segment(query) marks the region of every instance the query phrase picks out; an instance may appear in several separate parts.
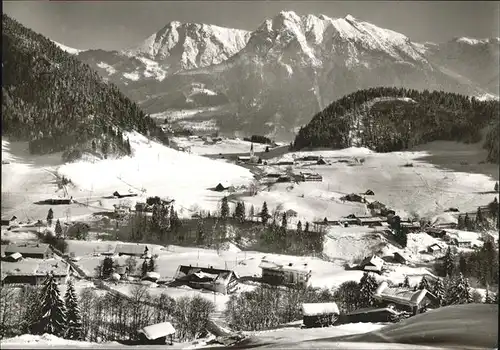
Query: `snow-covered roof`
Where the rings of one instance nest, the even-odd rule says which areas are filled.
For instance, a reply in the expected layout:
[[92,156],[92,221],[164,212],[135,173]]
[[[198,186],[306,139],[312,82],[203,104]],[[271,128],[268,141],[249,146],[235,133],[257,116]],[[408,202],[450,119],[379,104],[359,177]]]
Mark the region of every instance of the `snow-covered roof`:
[[392,308],[388,307],[384,308],[366,308],[358,309],[348,313],[348,315],[351,315],[365,313],[372,313],[385,311],[394,314],[398,314],[398,312]]
[[143,329],[139,330],[139,333],[141,333],[145,335],[147,339],[152,340],[158,339],[158,338],[173,334],[175,333],[175,329],[174,328],[170,322],[164,322],[162,323],[156,324],[144,327]]
[[440,225],[453,224],[457,224],[458,222],[458,218],[451,213],[447,212],[433,217],[431,221],[431,225],[435,226]]
[[10,275],[25,276],[44,276],[48,274],[48,273],[52,273],[56,276],[66,276],[69,272],[69,265],[65,262],[61,260],[53,259],[48,259],[44,260],[36,259],[26,258],[22,260],[17,262],[8,262],[2,261],[1,268],[2,268],[2,272]]
[[384,260],[377,256],[373,255],[373,256],[365,258],[361,263],[360,265],[363,267],[364,267],[369,264],[373,265],[375,267],[379,270],[381,270],[384,264]]
[[431,293],[428,290],[424,289],[416,291],[412,291],[405,288],[390,288],[385,280],[379,286],[376,291],[374,295],[377,298],[402,304],[412,306],[419,305],[426,295]]
[[303,303],[302,306],[302,312],[304,316],[314,316],[328,314],[338,314],[340,313],[337,305],[334,301],[329,303]]
[[18,259],[22,258],[22,257],[21,253],[17,252],[15,253],[14,253],[10,255],[9,254],[9,258],[14,259]]
[[115,254],[127,254],[140,255],[144,254],[146,246],[147,245],[139,244],[118,244],[115,249]]
[[49,245],[44,243],[30,244],[23,243],[21,244],[17,244],[13,243],[15,244],[10,244],[6,247],[5,252],[5,254],[9,254],[18,252],[24,255],[31,254],[45,254],[49,249]]
[[289,271],[307,273],[310,271],[307,265],[308,264],[295,264],[291,263],[287,265],[280,264],[273,262],[262,260],[260,264],[259,263],[259,268],[264,269],[266,269],[278,271]]

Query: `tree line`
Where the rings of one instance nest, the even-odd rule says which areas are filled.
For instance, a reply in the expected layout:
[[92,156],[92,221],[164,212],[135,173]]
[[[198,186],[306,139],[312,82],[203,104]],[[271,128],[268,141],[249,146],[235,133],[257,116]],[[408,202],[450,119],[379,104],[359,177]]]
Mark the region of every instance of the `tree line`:
[[216,308],[212,302],[199,296],[174,299],[163,293],[154,297],[147,291],[147,287],[138,285],[132,288],[129,298],[114,292],[97,293],[94,288],[84,288],[77,299],[72,282],[68,283],[64,301],[60,296],[59,288],[53,277],[49,276],[42,286],[26,286],[22,288],[1,287],[0,292],[2,297],[0,301],[0,336],[4,338],[25,334],[40,334],[49,333],[66,339],[96,342],[138,340],[137,330],[149,325],[170,321],[176,330],[176,338],[180,341],[187,341],[200,337],[206,331],[209,318]]
[[[499,123],[499,101],[482,101],[459,94],[440,91],[420,91],[402,88],[378,87],[356,91],[337,100],[313,117],[310,123],[300,129],[293,145],[296,150],[308,147],[344,148],[354,146],[367,147],[378,152],[400,151],[422,143],[438,140],[446,140],[466,142],[477,142],[481,139],[480,130],[491,124],[490,130],[485,145],[490,155],[489,159],[498,161],[498,141],[498,130],[492,128]],[[354,144],[353,139],[359,140]]]
[[131,153],[130,143],[123,132],[135,130],[144,135],[158,138],[161,142],[168,143],[168,138],[150,117],[144,114],[137,105],[122,94],[115,85],[105,82],[86,64],[81,63],[76,57],[62,50],[50,40],[26,27],[4,14],[2,18],[2,49],[4,53],[2,69],[3,82],[2,87],[2,134],[17,140],[29,141],[29,149],[31,153],[42,154],[63,151],[66,161],[77,158],[81,151],[85,151],[101,154],[105,157],[109,155],[123,155]]

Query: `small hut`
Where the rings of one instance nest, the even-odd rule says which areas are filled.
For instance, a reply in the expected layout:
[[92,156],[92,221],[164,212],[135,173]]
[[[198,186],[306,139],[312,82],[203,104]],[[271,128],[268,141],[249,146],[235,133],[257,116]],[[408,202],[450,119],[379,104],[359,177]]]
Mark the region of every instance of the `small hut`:
[[322,327],[329,326],[335,323],[338,318],[340,313],[337,304],[333,302],[328,303],[306,303],[302,304],[303,320],[304,326],[309,328],[314,327]]
[[220,183],[213,189],[218,192],[222,192],[226,190],[226,188]]
[[170,322],[164,322],[144,327],[138,331],[141,344],[150,345],[154,344],[158,345],[167,344],[173,345],[173,335],[175,334],[175,330]]

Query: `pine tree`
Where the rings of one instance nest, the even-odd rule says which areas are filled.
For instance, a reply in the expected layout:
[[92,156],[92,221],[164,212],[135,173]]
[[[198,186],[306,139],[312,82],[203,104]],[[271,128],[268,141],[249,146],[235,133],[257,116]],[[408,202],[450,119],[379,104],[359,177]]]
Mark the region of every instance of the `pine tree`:
[[443,264],[444,271],[447,277],[448,276],[452,276],[455,269],[455,258],[450,246],[448,248],[444,257]]
[[93,152],[96,152],[96,148],[97,149],[95,140],[92,140],[91,147]]
[[145,260],[144,258],[143,263],[141,267],[141,277],[147,276],[146,275],[149,270],[149,265],[146,259]]
[[69,280],[67,286],[65,297],[65,302],[67,321],[67,326],[65,338],[73,340],[81,340],[82,336],[82,326],[80,312],[75,291],[72,280]]
[[377,288],[377,283],[375,277],[369,273],[365,272],[362,277],[359,284],[359,297],[360,307],[369,307],[374,305],[375,301],[374,294]]
[[249,214],[250,218],[251,221],[252,219],[252,222],[255,214],[255,209],[253,204],[250,208]]
[[286,230],[288,223],[286,211],[284,214],[283,212],[282,218],[281,227]]
[[466,213],[464,220],[464,225],[466,230],[468,231],[472,231],[473,229],[473,223],[469,216],[468,217],[468,213]]
[[487,287],[486,292],[484,303],[487,304],[492,304],[494,303],[494,299],[492,297],[489,292],[489,290]]
[[198,220],[197,231],[197,244],[203,244],[205,240],[205,236],[204,229],[203,220],[201,219]]
[[59,218],[56,222],[55,231],[56,237],[59,238],[62,236],[62,229],[61,224],[59,220]]
[[452,305],[469,303],[472,301],[472,297],[468,281],[461,273],[453,280],[450,292],[450,296],[449,304]]
[[457,228],[460,230],[464,230],[465,226],[465,224],[464,217],[461,215],[458,216],[458,221]]
[[241,222],[244,222],[246,219],[246,208],[245,203],[246,202],[243,201],[239,202],[241,206],[241,211],[240,216],[239,218]]
[[497,192],[499,191],[499,184],[497,181],[494,186],[494,191]]
[[460,254],[459,257],[459,272],[463,274],[464,275],[466,275],[467,269],[467,261],[464,255],[462,254]]
[[418,286],[418,289],[421,290],[425,289],[429,291],[430,291],[430,287],[428,282],[425,276],[423,276]]
[[105,257],[102,266],[102,278],[104,278],[105,279],[110,277],[113,272],[114,268],[114,262],[112,258],[110,257]]
[[297,228],[296,230],[299,235],[302,231],[302,224],[300,220],[299,220],[297,224]]
[[408,288],[412,287],[410,285],[408,276],[406,275],[404,279],[403,286],[403,287]]
[[269,214],[267,204],[268,203],[264,202],[263,205],[260,215],[262,222],[264,225],[267,224],[269,218]]
[[229,207],[227,197],[223,197],[221,203],[221,210],[220,215],[221,219],[226,219],[229,215]]
[[156,263],[154,258],[152,257],[149,261],[148,268],[148,272],[154,272],[156,269]]
[[437,298],[440,305],[441,307],[444,303],[445,299],[445,290],[444,285],[442,280],[438,278],[435,282],[433,288],[432,292],[436,297]]
[[37,333],[42,334],[47,333],[55,335],[59,337],[63,337],[66,330],[66,312],[63,301],[61,300],[59,288],[53,275],[48,275],[42,287],[41,293],[42,313],[42,317],[37,326]]
[[53,215],[53,211],[51,207],[48,211],[47,218],[47,222],[50,227],[52,225],[52,221],[54,216]]
[[304,232],[307,233],[309,232],[309,222],[306,222]]
[[485,220],[484,216],[483,215],[482,211],[480,207],[478,207],[476,215],[476,226],[478,229],[483,227]]

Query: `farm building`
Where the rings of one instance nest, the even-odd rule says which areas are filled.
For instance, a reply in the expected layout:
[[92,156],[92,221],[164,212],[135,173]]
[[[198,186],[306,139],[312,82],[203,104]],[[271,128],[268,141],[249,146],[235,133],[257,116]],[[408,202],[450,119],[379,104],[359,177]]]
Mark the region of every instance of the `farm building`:
[[308,284],[311,274],[311,270],[308,269],[307,264],[294,266],[291,262],[287,265],[283,265],[268,261],[262,260],[259,266],[262,270],[262,280],[267,283],[272,284],[281,284],[304,285],[304,286]]
[[298,159],[298,160],[303,161],[317,161],[321,158],[319,156],[313,155],[308,155],[310,156],[305,156]]
[[213,189],[218,192],[222,192],[226,190],[226,188],[220,183]]
[[116,190],[113,194],[113,196],[118,198],[133,197],[137,196],[137,194],[136,193],[122,194],[121,194],[117,191]]
[[374,195],[374,192],[370,189],[369,189],[363,194],[366,195]]
[[357,225],[358,223],[358,218],[354,217],[344,217],[339,220],[340,224],[346,225]]
[[401,228],[405,230],[409,233],[419,232],[421,231],[421,227],[419,222],[401,222]]
[[275,181],[279,183],[290,182],[292,181],[292,178],[289,176],[281,176]]
[[371,227],[376,226],[382,226],[382,219],[378,217],[357,217],[357,224],[363,226],[367,226]]
[[275,164],[278,165],[293,165],[296,163],[292,160],[293,161],[289,160],[281,160],[283,161],[279,161]]
[[170,322],[164,322],[144,327],[138,331],[139,335],[139,342],[144,345],[156,345],[173,344],[173,335],[175,334],[175,330]]
[[215,269],[211,267],[206,268],[202,267],[197,267],[182,265],[180,265],[175,275],[175,282],[181,284],[186,284],[192,288],[205,289],[224,294],[232,293],[235,289],[237,285],[239,277],[237,273],[231,270],[219,269]]
[[443,247],[437,243],[434,243],[427,248],[427,252],[435,256],[440,255],[443,253]]
[[434,307],[439,305],[437,298],[431,293],[425,289],[414,291],[409,290],[405,288],[390,288],[385,280],[379,286],[374,294],[374,298],[379,301],[382,305],[387,306],[393,304],[397,308],[403,311],[411,312],[414,315],[423,312],[428,307]]
[[375,272],[377,273],[381,273],[384,265],[384,260],[377,256],[373,255],[374,256],[367,257],[359,264],[359,268],[365,271]]
[[320,158],[317,162],[316,164],[319,165],[327,165],[328,163],[322,158]]
[[301,171],[300,176],[301,181],[305,182],[310,181],[321,181],[323,180],[322,176],[316,173],[306,173],[302,172]]
[[21,284],[38,285],[44,282],[48,274],[53,274],[57,283],[62,284],[66,283],[71,271],[71,266],[64,261],[53,259],[39,260],[41,259],[22,259],[21,261],[15,262],[2,262],[2,284]]
[[356,310],[349,313],[340,315],[337,324],[357,323],[381,323],[392,322],[400,313],[392,307],[386,307],[382,308],[365,308]]
[[425,230],[425,231],[427,234],[435,238],[438,238],[443,239],[447,232],[443,229],[432,227],[430,227]]
[[352,193],[347,195],[346,195],[343,197],[341,197],[341,200],[346,201],[356,202],[363,203],[365,202],[365,199],[361,196],[357,194]]
[[333,302],[328,303],[303,303],[302,306],[303,322],[304,326],[308,328],[319,327],[331,326],[336,322],[338,318],[340,313],[337,304]]
[[15,253],[19,253],[25,258],[44,259],[48,259],[53,257],[53,252],[50,245],[42,243],[30,243],[32,244],[24,243],[20,243],[18,244],[9,244],[5,249],[4,254],[7,256]]
[[410,260],[405,254],[398,252],[394,252],[393,254],[394,260],[401,264],[407,264]]
[[2,258],[6,261],[13,262],[17,262],[21,260],[23,258],[21,253],[15,252],[17,253],[14,253],[4,257]]
[[1,222],[1,226],[7,226],[16,225],[18,224],[16,216],[13,216],[9,219],[2,219]]
[[472,241],[453,237],[448,240],[451,245],[454,245],[460,248],[472,248],[473,244],[472,245]]
[[286,216],[289,217],[297,217],[298,213],[294,210],[290,209],[286,211]]
[[125,255],[130,256],[142,257],[148,254],[149,250],[147,246],[142,244],[118,244],[115,249],[114,254],[116,254],[119,256]]
[[53,199],[49,199],[42,202],[45,204],[60,205],[65,205],[70,204],[73,202],[72,198],[68,199],[69,198],[51,198]]

